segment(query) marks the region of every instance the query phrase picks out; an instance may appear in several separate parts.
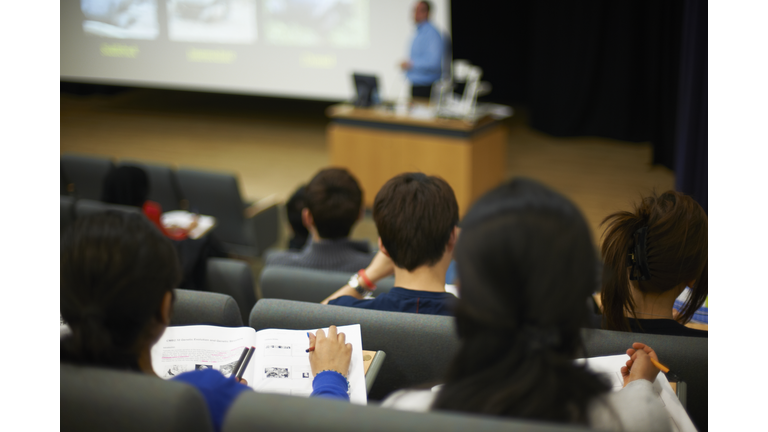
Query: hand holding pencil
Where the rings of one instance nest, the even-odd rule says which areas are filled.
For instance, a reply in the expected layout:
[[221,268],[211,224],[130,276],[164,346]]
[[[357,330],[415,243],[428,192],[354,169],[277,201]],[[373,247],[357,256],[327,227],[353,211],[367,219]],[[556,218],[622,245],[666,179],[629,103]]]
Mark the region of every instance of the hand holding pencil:
[[322,329],[317,330],[316,334],[308,333],[309,341],[309,359],[313,376],[322,371],[327,370],[332,370],[340,373],[345,376],[348,374],[352,351],[352,345],[345,342],[345,337],[344,333],[337,333],[337,327],[332,325],[329,328],[327,337]]
[[670,370],[660,363],[654,350],[650,346],[637,342],[632,344],[632,347],[626,351],[630,358],[621,369],[621,373],[624,380],[624,385],[639,379],[645,379],[653,383],[660,370],[666,373]]

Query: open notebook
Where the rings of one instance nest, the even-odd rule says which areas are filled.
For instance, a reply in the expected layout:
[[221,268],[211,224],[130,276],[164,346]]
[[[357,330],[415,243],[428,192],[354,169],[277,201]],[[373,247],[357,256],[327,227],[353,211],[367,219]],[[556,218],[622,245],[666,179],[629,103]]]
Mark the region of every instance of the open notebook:
[[[307,332],[314,332],[318,329],[298,330],[268,329],[257,331],[250,327],[221,327],[201,325],[168,327],[160,339],[153,347],[151,353],[153,369],[160,378],[169,379],[178,374],[200,368],[212,368],[220,371],[226,376],[230,376],[245,347],[255,347],[254,352],[242,376],[255,391],[305,396],[311,395],[313,378],[306,349],[309,345]],[[344,333],[347,342],[352,344],[352,356],[348,374],[350,402],[363,405],[367,404],[367,399],[360,324],[337,327],[339,333]]]

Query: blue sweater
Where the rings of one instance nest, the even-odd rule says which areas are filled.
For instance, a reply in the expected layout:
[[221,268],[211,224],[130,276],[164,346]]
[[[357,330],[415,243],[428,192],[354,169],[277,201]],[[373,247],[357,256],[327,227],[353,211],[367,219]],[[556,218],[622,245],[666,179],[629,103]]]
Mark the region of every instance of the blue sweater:
[[[199,390],[203,396],[208,407],[214,430],[220,432],[226,412],[240,393],[251,389],[245,385],[238,382],[233,378],[224,377],[219,371],[211,369],[204,369],[183,373],[172,378],[174,380],[184,382],[193,386]],[[321,372],[313,379],[313,391],[312,396],[316,396],[336,399],[349,400],[346,378],[334,372]]]

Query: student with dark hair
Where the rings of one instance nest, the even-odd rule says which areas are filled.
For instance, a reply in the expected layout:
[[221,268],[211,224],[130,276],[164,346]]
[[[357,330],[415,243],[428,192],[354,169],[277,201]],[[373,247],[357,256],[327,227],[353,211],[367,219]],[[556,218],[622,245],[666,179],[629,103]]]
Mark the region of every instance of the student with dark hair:
[[367,266],[371,262],[372,256],[367,242],[350,240],[349,236],[354,225],[362,216],[362,192],[357,181],[347,170],[338,168],[327,168],[317,173],[304,189],[304,207],[301,212],[301,218],[304,226],[308,228],[311,235],[307,245],[300,251],[283,251],[271,253],[267,258],[266,265],[277,265],[337,271],[356,271]]
[[385,400],[382,406],[414,411],[443,410],[584,425],[599,430],[648,431],[670,430],[669,415],[655,393],[652,384],[659,371],[649,359],[658,357],[650,347],[636,343],[627,353],[632,357],[621,371],[626,385],[621,391],[611,392],[608,384],[573,360],[583,353],[580,330],[587,322],[587,309],[581,306],[594,290],[597,258],[588,226],[576,206],[562,196],[531,180],[515,179],[498,187],[479,199],[462,221],[462,231],[455,248],[460,296],[455,311],[457,329],[461,344],[442,385],[433,389],[398,391]]
[[[601,296],[603,311],[603,329],[683,336],[707,337],[707,331],[692,329],[684,326],[706,299],[708,292],[708,218],[702,207],[690,197],[674,191],[668,191],[659,196],[655,193],[641,199],[632,212],[623,211],[614,213],[605,218],[602,224],[607,224],[602,247],[602,256],[604,261]],[[690,293],[681,311],[677,314],[673,310],[674,302],[686,288],[690,287]]]
[[309,237],[309,230],[304,226],[302,218],[303,209],[306,208],[305,190],[306,186],[302,184],[294,193],[285,204],[287,218],[294,236],[289,240],[288,249],[293,250],[301,250],[305,245]]
[[[321,303],[380,310],[445,315],[452,315],[452,307],[457,297],[445,291],[445,276],[450,263],[458,232],[458,205],[452,188],[442,179],[420,173],[403,173],[389,180],[379,191],[374,201],[373,216],[379,235],[380,251],[369,267],[352,276],[350,282]],[[393,272],[395,276],[395,288],[373,299],[364,298],[375,286],[370,279],[377,280]]]
[[[174,248],[170,241],[140,215],[121,212],[109,212],[79,218],[61,238],[60,283],[61,316],[71,328],[71,334],[61,339],[60,362],[109,368],[153,375],[150,349],[169,325],[173,307],[173,291],[181,276]],[[318,331],[315,353],[309,357],[315,378],[313,384],[315,395],[348,400],[346,380],[340,375],[348,371],[352,345],[342,343],[344,339],[335,334],[335,326],[326,337]],[[249,388],[232,378],[226,378],[217,370],[207,369],[183,373],[173,378],[196,387],[206,399],[215,431],[220,430],[224,415],[237,396]]]
[[148,200],[150,184],[148,174],[140,167],[128,165],[121,165],[109,171],[105,177],[103,184],[102,201],[106,203],[138,207],[142,209],[144,216],[167,237],[172,240],[180,261],[182,273],[182,279],[178,287],[195,290],[206,290],[207,263],[208,258],[229,256],[224,247],[214,234],[210,233],[199,239],[192,239],[188,237],[190,229],[166,229],[161,222],[162,209],[159,203]]

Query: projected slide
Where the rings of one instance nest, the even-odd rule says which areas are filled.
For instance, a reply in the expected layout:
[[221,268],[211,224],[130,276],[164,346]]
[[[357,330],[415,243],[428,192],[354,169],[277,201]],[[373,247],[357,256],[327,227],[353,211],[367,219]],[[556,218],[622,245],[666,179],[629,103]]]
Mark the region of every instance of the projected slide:
[[85,33],[97,36],[122,39],[154,39],[158,37],[159,29],[156,0],[81,0],[81,8],[84,18],[82,26]]
[[368,0],[266,0],[264,14],[264,25],[265,39],[272,44],[287,46],[319,46],[328,45],[338,47],[366,47],[369,41],[368,14]]
[[[60,75],[62,80],[179,89],[212,91],[333,101],[350,100],[355,94],[353,73],[377,76],[380,96],[384,100],[393,100],[409,86],[400,65],[409,55],[416,28],[414,17],[415,0],[60,0]],[[443,34],[450,33],[450,1],[433,0],[430,21]]]
[[256,0],[168,0],[167,5],[168,15],[168,36],[171,41],[203,42],[218,43],[234,43],[247,44],[257,40]]

